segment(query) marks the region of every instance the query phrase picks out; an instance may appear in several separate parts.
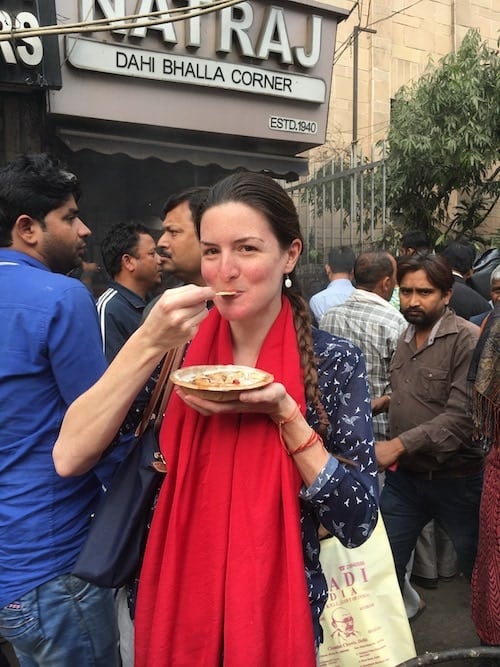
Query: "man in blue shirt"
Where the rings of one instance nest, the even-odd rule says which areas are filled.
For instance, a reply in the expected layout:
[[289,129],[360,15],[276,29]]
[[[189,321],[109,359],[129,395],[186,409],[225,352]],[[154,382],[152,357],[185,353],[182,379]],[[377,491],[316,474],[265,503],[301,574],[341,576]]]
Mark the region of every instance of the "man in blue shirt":
[[[154,288],[161,284],[163,271],[162,260],[156,249],[156,244],[151,234],[145,226],[139,223],[118,223],[109,229],[101,245],[101,252],[104,266],[112,280],[106,290],[97,301],[97,307],[103,348],[108,364],[113,360],[123,345],[142,322],[144,310],[148,302],[148,297]],[[156,380],[156,374],[153,379],[137,397],[121,430],[122,444],[129,442],[140,420]]]
[[2,464],[0,468],[0,633],[13,644],[21,667],[114,667],[117,663],[117,633],[112,590],[100,589],[70,574],[87,533],[90,519],[101,492],[101,484],[93,469],[77,477],[61,478],[55,471],[51,452],[68,405],[102,376],[107,364],[103,354],[95,304],[85,285],[65,275],[81,263],[90,231],[80,218],[77,201],[81,190],[75,176],[63,170],[57,161],[44,154],[19,157],[0,171],[0,411]]
[[104,265],[112,280],[107,290],[98,298],[97,305],[105,354],[108,362],[112,361],[125,342],[141,323],[143,312],[153,289],[162,283],[162,259],[156,249],[156,244],[151,234],[145,226],[139,223],[119,223],[110,228],[101,245],[101,252]]
[[[112,279],[107,290],[98,298],[97,305],[104,350],[108,362],[112,361],[127,340],[141,324],[148,296],[155,287],[161,284],[163,271],[162,260],[156,249],[156,244],[151,234],[145,226],[139,223],[118,223],[109,229],[101,244],[101,254],[106,271]],[[126,586],[117,591],[117,609],[122,667],[129,667],[133,665],[133,627],[128,608],[127,596],[128,591]],[[144,388],[137,396],[122,427],[121,447],[116,450],[128,450],[134,438],[134,432],[141,419],[157,380],[157,373],[154,373]],[[108,466],[114,466],[113,456],[108,456]]]
[[309,303],[311,311],[315,319],[316,323],[319,323],[323,315],[332,307],[342,304],[351,295],[354,290],[352,282],[355,258],[355,254],[351,247],[346,246],[342,246],[338,248],[331,248],[328,258],[328,262],[325,266],[325,270],[330,284],[323,290],[312,296]]

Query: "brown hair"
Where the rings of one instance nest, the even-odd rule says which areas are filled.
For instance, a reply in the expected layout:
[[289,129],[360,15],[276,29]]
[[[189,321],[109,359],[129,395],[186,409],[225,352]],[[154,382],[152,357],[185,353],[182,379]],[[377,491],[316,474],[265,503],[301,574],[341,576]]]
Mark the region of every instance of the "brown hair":
[[[267,219],[283,251],[288,249],[293,240],[299,239],[303,242],[297,211],[292,200],[282,187],[269,176],[247,172],[238,172],[227,177],[215,184],[210,190],[195,219],[195,224],[199,236],[201,218],[208,209],[226,202],[240,202],[260,212]],[[329,421],[321,399],[318,383],[317,362],[314,352],[312,334],[312,321],[294,269],[289,275],[292,285],[289,289],[283,286],[283,293],[291,302],[305,389],[306,398],[316,409],[320,422],[319,433],[324,437],[328,429]]]

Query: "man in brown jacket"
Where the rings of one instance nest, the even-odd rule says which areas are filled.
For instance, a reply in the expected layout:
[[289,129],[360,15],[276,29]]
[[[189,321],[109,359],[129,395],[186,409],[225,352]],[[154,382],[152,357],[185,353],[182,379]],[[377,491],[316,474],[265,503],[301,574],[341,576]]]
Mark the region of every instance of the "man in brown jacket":
[[380,504],[392,549],[399,581],[402,587],[405,568],[422,528],[433,518],[449,535],[456,549],[461,570],[470,578],[475,559],[478,531],[478,516],[482,482],[483,452],[472,440],[472,425],[466,387],[466,376],[479,333],[479,328],[456,316],[448,307],[453,285],[452,270],[445,258],[434,255],[416,255],[401,258],[398,264],[401,311],[410,325],[400,339],[390,367],[392,394],[389,414],[391,439],[375,443],[379,470],[386,470],[386,479]]

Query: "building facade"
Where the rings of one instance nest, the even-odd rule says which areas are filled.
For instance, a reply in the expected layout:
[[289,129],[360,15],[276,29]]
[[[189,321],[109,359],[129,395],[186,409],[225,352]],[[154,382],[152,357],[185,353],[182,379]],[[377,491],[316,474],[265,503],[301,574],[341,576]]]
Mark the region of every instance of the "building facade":
[[[391,112],[391,101],[400,87],[416,81],[430,63],[437,64],[442,57],[458,49],[465,35],[471,28],[479,30],[482,39],[492,48],[497,48],[500,31],[500,5],[497,0],[378,0],[353,2],[354,0],[327,0],[350,12],[349,17],[339,25],[334,63],[327,138],[324,145],[309,152],[311,173],[324,164],[337,152],[348,149],[354,140],[366,155],[370,155],[372,146],[387,136]],[[482,234],[497,242],[500,231],[500,204],[497,204],[482,227]]]
[[[334,66],[328,130],[325,145],[313,152],[313,156],[326,156],[331,148],[344,148],[353,140],[353,118],[357,114],[357,140],[366,147],[386,137],[390,120],[391,101],[398,89],[418,79],[424,72],[430,62],[437,63],[440,58],[458,49],[466,33],[472,28],[478,29],[482,37],[492,48],[496,48],[500,29],[500,6],[496,0],[379,0],[355,2],[351,0],[327,0],[333,4],[350,12],[348,18],[339,25]],[[357,69],[357,111],[353,104],[354,89],[353,80]],[[357,68],[355,39],[357,27],[359,31],[357,37]]]
[[[237,168],[264,172],[288,180],[308,172],[308,159],[298,154],[325,143],[337,25],[348,12],[315,0],[282,0],[271,5],[260,0],[238,2],[227,0],[50,0],[32,5],[51,6],[52,13],[28,19],[23,0],[7,0],[0,14],[0,28],[7,36],[0,43],[6,81],[2,99],[5,121],[10,123],[0,155],[3,162],[22,150],[50,150],[81,178],[84,195],[81,203],[83,216],[93,231],[90,259],[98,259],[96,249],[109,226],[117,221],[140,220],[153,227],[159,226],[161,206],[170,194],[193,185],[208,185]],[[30,54],[17,86],[33,80],[27,91],[15,90],[17,108],[8,98],[14,55]],[[58,81],[49,83],[44,72],[35,72],[35,48],[41,68],[48,62],[40,46],[46,43],[56,51]],[[9,32],[16,29],[14,41]]]
[[[368,2],[349,0],[281,0],[272,4],[259,0],[237,2],[215,0],[60,0],[5,0],[0,11],[0,157],[1,163],[24,151],[51,150],[82,178],[84,193],[82,212],[94,231],[90,259],[98,259],[96,249],[108,226],[119,220],[139,220],[156,227],[162,204],[169,195],[191,185],[207,185],[238,168],[265,171],[288,182],[313,172],[337,151],[350,146],[354,139],[368,154],[370,146],[387,135],[392,98],[399,87],[417,79],[428,64],[457,48],[469,28],[478,28],[483,38],[495,46],[500,26],[500,11],[495,0],[376,0]],[[492,228],[499,227],[499,208],[490,218]],[[25,34],[12,39],[11,29],[25,29]]]

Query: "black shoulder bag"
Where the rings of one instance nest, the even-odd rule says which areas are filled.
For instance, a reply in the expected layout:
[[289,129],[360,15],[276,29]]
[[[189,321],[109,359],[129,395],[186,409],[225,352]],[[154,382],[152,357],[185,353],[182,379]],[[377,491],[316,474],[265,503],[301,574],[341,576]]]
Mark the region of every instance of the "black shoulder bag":
[[180,365],[184,348],[177,348],[168,352],[164,360],[156,386],[145,409],[141,423],[136,432],[136,441],[127,457],[121,462],[91,521],[87,538],[74,567],[72,574],[101,587],[120,587],[133,579],[140,565],[145,545],[153,502],[167,471],[158,443],[158,434],[165,407],[173,387],[168,380],[170,373]]

